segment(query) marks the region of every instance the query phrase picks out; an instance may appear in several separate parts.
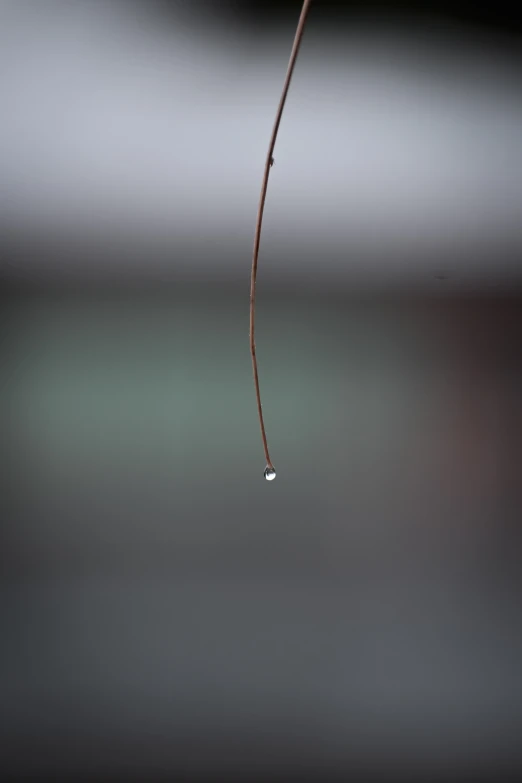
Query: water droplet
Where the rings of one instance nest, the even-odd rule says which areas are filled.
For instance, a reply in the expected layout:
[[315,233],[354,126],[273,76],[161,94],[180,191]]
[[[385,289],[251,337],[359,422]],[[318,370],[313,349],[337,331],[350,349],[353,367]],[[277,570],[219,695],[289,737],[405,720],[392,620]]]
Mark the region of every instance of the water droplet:
[[264,476],[267,481],[271,481],[275,479],[276,477],[276,472],[274,468],[269,466],[267,466],[264,472]]

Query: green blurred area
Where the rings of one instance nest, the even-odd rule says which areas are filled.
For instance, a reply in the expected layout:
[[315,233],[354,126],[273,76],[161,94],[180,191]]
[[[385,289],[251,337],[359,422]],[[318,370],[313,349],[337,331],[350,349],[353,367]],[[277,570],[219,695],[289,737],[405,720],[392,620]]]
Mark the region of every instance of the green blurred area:
[[[248,343],[248,304],[209,287],[172,293],[143,293],[13,298],[4,310],[5,333],[1,407],[4,459],[3,479],[8,508],[6,532],[9,567],[15,570],[36,557],[43,568],[64,566],[77,559],[88,569],[105,556],[141,567],[200,557],[225,570],[247,563],[261,569],[271,550],[286,568],[328,574],[344,566],[344,557],[385,558],[391,541],[411,536],[412,546],[422,549],[434,537],[449,542],[477,516],[487,528],[498,513],[511,518],[520,510],[515,457],[520,430],[518,344],[522,321],[515,302],[453,300],[399,301],[379,299],[260,297],[257,324],[257,343],[263,402],[271,454],[279,475],[272,485],[263,480],[264,460],[257,418]],[[484,350],[484,323],[490,337]]]

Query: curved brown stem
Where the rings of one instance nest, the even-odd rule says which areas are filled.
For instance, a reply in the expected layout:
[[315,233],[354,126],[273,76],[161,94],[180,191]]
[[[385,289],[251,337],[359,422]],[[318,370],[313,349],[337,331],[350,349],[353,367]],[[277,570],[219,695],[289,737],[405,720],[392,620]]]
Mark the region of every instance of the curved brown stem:
[[267,467],[273,468],[269,453],[261,401],[255,342],[255,304],[257,271],[262,222],[270,170],[274,161],[273,154],[280,124],[294,68],[298,53],[311,0],[304,0],[296,32],[281,96],[271,136],[265,165],[256,224],[251,275],[250,302],[250,349],[252,360],[255,389],[260,426]]

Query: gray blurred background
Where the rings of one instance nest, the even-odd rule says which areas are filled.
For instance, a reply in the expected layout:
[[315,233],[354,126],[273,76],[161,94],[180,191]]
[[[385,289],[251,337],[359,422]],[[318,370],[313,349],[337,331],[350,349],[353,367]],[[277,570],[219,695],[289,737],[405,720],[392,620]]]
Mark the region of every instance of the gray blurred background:
[[257,344],[264,409],[277,480],[266,483],[248,347],[249,278],[255,217],[266,150],[301,4],[297,2],[168,2],[164,0],[2,0],[0,12],[0,771],[4,778],[71,780],[303,780],[515,778],[522,770],[521,483],[522,393],[522,71],[520,19],[500,2],[486,13],[470,3],[313,3],[279,136],[269,187],[259,266]]

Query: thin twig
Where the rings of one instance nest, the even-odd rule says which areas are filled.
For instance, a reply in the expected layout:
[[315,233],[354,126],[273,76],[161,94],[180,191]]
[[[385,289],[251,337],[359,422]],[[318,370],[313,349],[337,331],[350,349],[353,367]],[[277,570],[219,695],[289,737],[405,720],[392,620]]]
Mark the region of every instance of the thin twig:
[[251,275],[250,302],[250,349],[252,360],[254,381],[259,419],[267,467],[273,470],[273,465],[270,459],[262,409],[255,344],[255,303],[257,270],[262,221],[270,171],[273,161],[273,154],[279,128],[296,60],[303,35],[306,20],[311,0],[304,0],[296,32],[283,88],[271,136],[265,165],[256,224]]

